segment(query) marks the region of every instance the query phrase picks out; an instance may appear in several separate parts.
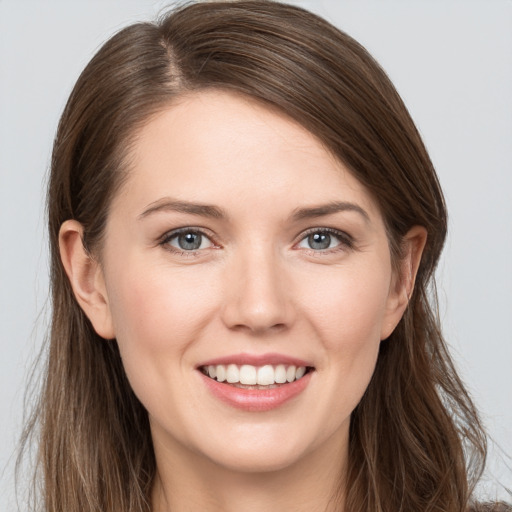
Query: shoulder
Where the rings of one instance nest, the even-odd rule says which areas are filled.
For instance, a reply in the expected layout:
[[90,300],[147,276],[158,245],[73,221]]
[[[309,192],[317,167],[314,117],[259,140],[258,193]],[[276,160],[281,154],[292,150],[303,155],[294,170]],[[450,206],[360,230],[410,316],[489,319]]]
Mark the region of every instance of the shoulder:
[[488,502],[486,503],[477,503],[468,508],[467,512],[512,512],[512,505],[504,502],[498,502],[492,503]]

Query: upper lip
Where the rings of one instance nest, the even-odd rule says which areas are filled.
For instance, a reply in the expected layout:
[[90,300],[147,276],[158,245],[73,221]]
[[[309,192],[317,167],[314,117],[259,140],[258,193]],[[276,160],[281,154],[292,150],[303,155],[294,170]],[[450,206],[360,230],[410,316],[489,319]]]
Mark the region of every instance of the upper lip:
[[229,355],[207,360],[197,365],[197,368],[213,365],[226,365],[233,364],[241,366],[242,365],[250,365],[258,367],[269,365],[276,365],[281,364],[290,366],[291,365],[298,367],[312,367],[313,365],[309,362],[302,359],[287,355],[277,353],[257,354],[240,353],[238,354]]

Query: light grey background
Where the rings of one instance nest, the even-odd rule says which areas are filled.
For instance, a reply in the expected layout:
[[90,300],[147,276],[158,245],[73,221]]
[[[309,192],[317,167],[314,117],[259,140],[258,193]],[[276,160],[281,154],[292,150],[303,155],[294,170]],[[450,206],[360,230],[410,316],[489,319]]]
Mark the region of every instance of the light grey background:
[[[510,455],[512,447],[512,2],[504,0],[458,1],[426,0],[378,1],[312,0],[294,2],[321,14],[364,44],[386,69],[404,99],[423,136],[444,187],[450,214],[450,236],[438,274],[443,322],[459,368],[495,441]],[[131,22],[153,18],[168,2],[141,0],[54,1],[0,0],[0,437],[0,511],[15,511],[13,487],[13,453],[22,426],[22,399],[30,363],[44,338],[47,321],[45,306],[48,285],[44,211],[44,185],[56,123],[75,79],[95,51],[110,34]],[[487,487],[481,491],[512,499],[493,479],[512,489],[511,462],[493,448]]]

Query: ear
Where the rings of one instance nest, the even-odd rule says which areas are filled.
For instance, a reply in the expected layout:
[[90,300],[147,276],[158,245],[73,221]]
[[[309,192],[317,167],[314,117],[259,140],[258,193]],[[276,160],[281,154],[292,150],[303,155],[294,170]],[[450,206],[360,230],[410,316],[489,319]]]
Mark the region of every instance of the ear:
[[59,245],[61,259],[75,296],[80,306],[91,322],[97,334],[106,339],[114,339],[115,335],[102,268],[98,261],[85,249],[82,241],[83,235],[83,226],[75,220],[68,220],[62,224],[59,234]]
[[391,334],[402,317],[414,290],[414,286],[417,273],[427,238],[427,230],[422,226],[414,226],[407,232],[402,241],[402,259],[399,263],[399,273],[393,277],[388,297],[387,305],[386,316],[382,325],[381,336],[381,340],[386,339]]

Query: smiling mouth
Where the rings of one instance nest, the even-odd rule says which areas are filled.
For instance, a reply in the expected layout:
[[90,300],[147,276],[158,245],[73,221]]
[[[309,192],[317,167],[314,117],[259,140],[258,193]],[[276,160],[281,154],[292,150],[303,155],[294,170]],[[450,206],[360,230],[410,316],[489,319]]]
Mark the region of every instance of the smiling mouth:
[[198,369],[208,377],[218,382],[230,385],[237,388],[258,390],[263,389],[273,389],[296,381],[301,379],[307,374],[315,370],[313,367],[307,366],[283,365],[285,364],[259,366],[230,364],[226,365],[219,364],[215,365],[202,366]]

